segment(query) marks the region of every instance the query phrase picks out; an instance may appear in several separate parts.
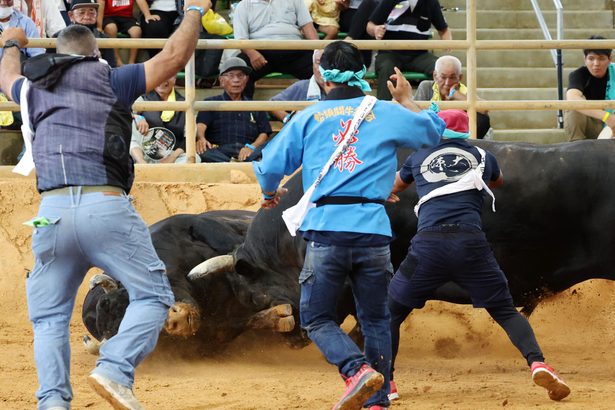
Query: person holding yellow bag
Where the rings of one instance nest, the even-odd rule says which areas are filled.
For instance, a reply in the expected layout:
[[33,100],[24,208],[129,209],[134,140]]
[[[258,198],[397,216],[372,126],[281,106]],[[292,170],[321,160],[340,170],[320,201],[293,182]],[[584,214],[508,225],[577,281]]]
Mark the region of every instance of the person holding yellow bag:
[[[21,121],[20,116],[18,112],[14,113],[10,111],[0,111],[0,129],[19,129],[21,125]],[[0,92],[0,102],[9,102],[4,93]]]

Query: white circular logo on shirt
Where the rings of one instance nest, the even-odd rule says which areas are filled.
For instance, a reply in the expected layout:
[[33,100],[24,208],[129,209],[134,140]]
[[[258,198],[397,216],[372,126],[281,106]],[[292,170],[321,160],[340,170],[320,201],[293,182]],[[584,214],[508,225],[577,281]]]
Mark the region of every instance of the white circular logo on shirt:
[[469,152],[458,148],[447,147],[435,151],[425,158],[420,167],[420,172],[427,182],[433,183],[436,182],[454,182],[460,179],[469,171],[478,167],[478,162],[475,156]]

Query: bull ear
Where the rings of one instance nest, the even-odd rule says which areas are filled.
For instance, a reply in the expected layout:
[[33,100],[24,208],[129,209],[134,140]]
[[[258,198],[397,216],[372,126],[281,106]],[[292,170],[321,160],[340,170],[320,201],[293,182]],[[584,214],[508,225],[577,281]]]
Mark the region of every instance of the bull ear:
[[234,263],[235,263],[233,255],[221,255],[209,259],[196,266],[188,273],[187,278],[192,281],[203,278],[206,276],[216,274],[232,272],[234,268]]

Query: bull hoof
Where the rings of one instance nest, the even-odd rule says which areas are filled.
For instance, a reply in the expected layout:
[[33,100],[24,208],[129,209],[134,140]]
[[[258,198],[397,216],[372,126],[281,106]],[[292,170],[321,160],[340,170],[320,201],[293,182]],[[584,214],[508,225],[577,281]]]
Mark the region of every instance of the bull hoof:
[[92,277],[89,282],[89,288],[90,290],[99,285],[101,286],[106,294],[118,288],[117,282],[109,276],[105,274],[97,274]]
[[85,348],[88,353],[95,355],[99,355],[100,347],[102,343],[98,342],[99,341],[94,340],[87,335],[83,335],[83,343]]
[[195,335],[200,326],[200,314],[198,308],[190,304],[182,302],[176,302],[169,310],[168,317],[165,323],[164,329],[169,335],[182,337],[186,338]]
[[292,314],[292,306],[289,304],[282,304],[270,308],[257,313],[252,317],[248,323],[248,326],[253,329],[271,329],[276,331],[285,333],[293,330],[295,326],[295,320]]

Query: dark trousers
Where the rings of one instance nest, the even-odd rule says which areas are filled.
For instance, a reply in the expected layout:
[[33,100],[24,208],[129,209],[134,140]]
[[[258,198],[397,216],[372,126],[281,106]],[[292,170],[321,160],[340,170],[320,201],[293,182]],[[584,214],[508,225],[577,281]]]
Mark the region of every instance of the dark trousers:
[[[526,318],[521,315],[512,305],[485,309],[491,316],[506,332],[513,345],[520,351],[525,358],[529,366],[535,361],[544,362],[544,357],[536,340],[533,330]],[[391,316],[391,334],[392,350],[391,373],[390,379],[393,380],[395,361],[399,349],[400,331],[401,325],[413,309],[403,305],[389,298],[389,308]]]
[[387,81],[394,72],[394,67],[398,67],[402,71],[410,71],[423,73],[431,77],[435,67],[435,63],[438,57],[426,51],[418,54],[415,53],[411,54],[402,53],[394,51],[380,51],[377,56],[375,64],[376,68],[378,83],[377,98],[383,100],[391,100],[392,97],[387,86]]
[[499,267],[489,244],[480,228],[476,226],[463,224],[446,224],[423,229],[412,238],[409,254],[400,266],[389,286],[389,306],[391,313],[391,323],[393,364],[399,347],[399,330],[402,323],[414,308],[421,308],[440,286],[451,281],[468,291],[475,307],[484,307],[493,318],[507,333],[511,341],[527,360],[528,365],[535,361],[545,361],[529,322],[515,309],[505,276]]
[[477,113],[477,138],[479,139],[483,139],[490,128],[491,127],[489,115],[480,113]]
[[[232,158],[237,159],[239,152],[245,145],[237,142],[232,144],[225,144],[208,150],[201,154],[200,155],[202,162],[230,162]],[[244,162],[249,162],[257,160],[261,157],[262,147],[257,147],[250,156],[248,156]]]
[[[251,98],[254,92],[254,82],[272,72],[279,72],[285,74],[289,74],[299,79],[308,79],[313,75],[312,62],[313,52],[304,50],[258,50],[268,62],[266,65],[259,70],[254,70],[250,76],[250,79],[243,94]],[[242,53],[237,56],[242,58],[247,64],[251,66],[249,58],[246,54]]]
[[[377,0],[364,0],[357,9],[346,9],[341,11],[339,21],[340,27],[340,31],[348,33],[346,34],[353,39],[374,39],[366,33],[366,27],[370,16],[377,4]],[[362,50],[361,53],[365,66],[370,67],[372,55],[372,50]]]
[[[175,22],[178,16],[177,11],[167,11],[151,10],[151,14],[160,16],[160,20],[146,23],[143,17],[141,19],[140,26],[142,30],[142,38],[168,38],[174,31],[176,27]],[[158,53],[161,49],[147,49],[148,52],[151,58]]]

